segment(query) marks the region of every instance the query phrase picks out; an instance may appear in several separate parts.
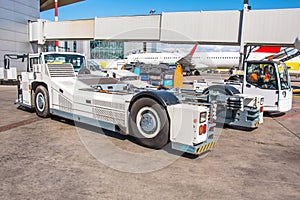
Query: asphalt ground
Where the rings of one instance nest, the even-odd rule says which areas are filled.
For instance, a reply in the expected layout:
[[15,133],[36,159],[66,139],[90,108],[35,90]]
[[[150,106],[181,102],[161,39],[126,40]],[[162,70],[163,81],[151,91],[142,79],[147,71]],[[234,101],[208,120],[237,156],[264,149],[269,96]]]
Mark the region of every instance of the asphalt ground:
[[[44,119],[37,117],[35,113],[23,109],[14,104],[16,97],[16,86],[0,86],[0,199],[296,199],[300,199],[300,97],[295,95],[293,99],[293,109],[284,115],[278,116],[265,116],[263,124],[253,131],[236,130],[229,127],[217,129],[219,136],[216,147],[210,153],[200,157],[195,157],[184,154],[182,155],[167,149],[159,150],[150,150],[137,144],[129,137],[109,132],[100,133],[92,127],[85,127],[60,118],[50,118]],[[111,146],[115,146],[118,151],[110,151]],[[188,77],[189,81],[196,77]],[[107,144],[101,144],[104,140]],[[298,82],[293,83],[298,86]]]

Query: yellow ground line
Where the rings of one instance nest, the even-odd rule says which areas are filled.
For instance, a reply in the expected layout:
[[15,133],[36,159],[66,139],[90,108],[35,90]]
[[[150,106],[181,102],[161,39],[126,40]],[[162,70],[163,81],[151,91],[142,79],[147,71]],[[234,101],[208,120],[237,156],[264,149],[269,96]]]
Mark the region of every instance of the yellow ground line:
[[300,89],[293,89],[293,93],[300,93]]

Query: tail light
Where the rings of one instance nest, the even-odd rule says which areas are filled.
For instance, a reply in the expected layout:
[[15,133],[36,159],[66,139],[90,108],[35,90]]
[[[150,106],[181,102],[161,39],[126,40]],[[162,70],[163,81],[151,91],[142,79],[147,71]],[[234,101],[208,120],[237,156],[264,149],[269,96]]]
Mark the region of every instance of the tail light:
[[202,126],[201,124],[199,127],[199,135],[205,134],[207,130],[207,125],[206,124]]
[[260,107],[260,112],[263,112],[263,106]]
[[206,133],[207,129],[207,125],[205,124],[203,127],[203,133]]
[[203,133],[203,126],[201,124],[199,127],[199,135],[202,135]]

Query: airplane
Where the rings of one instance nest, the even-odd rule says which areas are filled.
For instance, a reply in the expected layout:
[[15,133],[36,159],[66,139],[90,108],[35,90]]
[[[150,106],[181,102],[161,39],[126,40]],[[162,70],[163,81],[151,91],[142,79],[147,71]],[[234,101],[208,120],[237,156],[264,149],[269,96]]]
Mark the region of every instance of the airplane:
[[188,72],[192,70],[195,70],[195,66],[192,62],[192,58],[198,46],[197,43],[187,55],[183,55],[179,53],[168,53],[164,52],[156,53],[142,53],[132,54],[128,55],[125,59],[125,63],[129,64],[134,63],[138,63],[152,64],[156,64],[165,63],[171,65],[176,65],[177,63],[181,64],[182,67],[184,72]]
[[[196,70],[213,69],[226,69],[237,68],[239,64],[240,53],[238,52],[198,52],[192,57],[192,61],[195,65]],[[268,57],[269,56],[280,52],[281,48],[279,47],[272,47],[262,46],[249,53],[247,57],[248,60],[261,60]]]
[[[128,55],[125,59],[127,63],[133,63],[140,62],[148,64],[155,64],[166,63],[170,65],[174,65],[176,63],[180,63],[187,75],[191,75],[192,71],[196,75],[200,75],[200,71],[211,69],[228,69],[237,68],[239,64],[239,59],[240,55],[239,52],[196,52],[197,43],[193,48],[187,55],[183,55],[178,53],[141,53]],[[261,60],[266,59],[270,56],[280,52],[282,47],[270,46],[261,46],[251,51],[247,58],[249,60]]]

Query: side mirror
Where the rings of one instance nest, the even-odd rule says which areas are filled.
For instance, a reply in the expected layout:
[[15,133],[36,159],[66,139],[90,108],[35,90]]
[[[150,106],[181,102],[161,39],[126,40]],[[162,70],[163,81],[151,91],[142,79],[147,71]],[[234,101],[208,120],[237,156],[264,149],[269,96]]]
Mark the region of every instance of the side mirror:
[[9,69],[10,67],[10,60],[8,58],[4,58],[4,69]]

